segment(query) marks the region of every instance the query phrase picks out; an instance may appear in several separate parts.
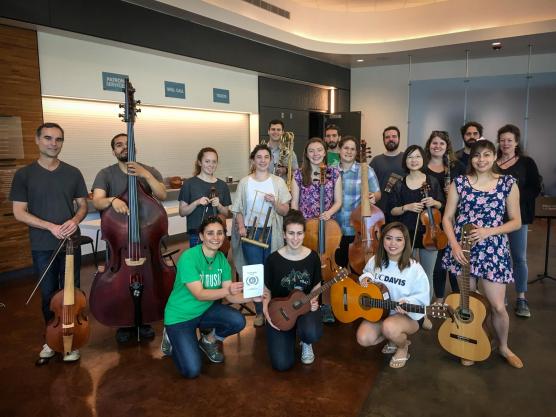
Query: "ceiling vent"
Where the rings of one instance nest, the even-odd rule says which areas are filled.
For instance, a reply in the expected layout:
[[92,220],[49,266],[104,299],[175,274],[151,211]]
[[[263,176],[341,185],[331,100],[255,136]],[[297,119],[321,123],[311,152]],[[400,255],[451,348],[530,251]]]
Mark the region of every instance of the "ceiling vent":
[[244,1],[255,6],[290,20],[290,12],[281,8],[271,4],[265,1],[259,0],[242,0]]

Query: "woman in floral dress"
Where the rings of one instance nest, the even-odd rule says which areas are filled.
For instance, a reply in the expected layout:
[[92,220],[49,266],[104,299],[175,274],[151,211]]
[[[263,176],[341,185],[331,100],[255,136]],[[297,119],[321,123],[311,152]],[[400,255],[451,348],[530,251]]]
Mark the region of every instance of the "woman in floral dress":
[[[499,175],[493,171],[496,158],[496,150],[494,144],[487,140],[480,140],[471,147],[470,162],[467,175],[457,177],[450,187],[443,222],[444,229],[448,237],[450,247],[446,252],[443,260],[445,266],[451,273],[460,274],[463,266],[467,262],[459,242],[463,226],[468,223],[476,226],[469,236],[473,244],[470,255],[470,275],[475,278],[470,281],[471,290],[476,290],[477,280],[481,280],[483,292],[490,304],[492,324],[497,339],[499,352],[511,366],[518,368],[524,367],[522,361],[509,348],[507,344],[508,338],[509,318],[505,305],[505,284],[513,282],[513,276],[507,234],[520,228],[521,224],[519,201],[519,191],[515,180],[512,176]],[[472,365],[472,361],[462,359],[462,364],[467,366]],[[504,213],[507,213],[507,221],[504,222]]]

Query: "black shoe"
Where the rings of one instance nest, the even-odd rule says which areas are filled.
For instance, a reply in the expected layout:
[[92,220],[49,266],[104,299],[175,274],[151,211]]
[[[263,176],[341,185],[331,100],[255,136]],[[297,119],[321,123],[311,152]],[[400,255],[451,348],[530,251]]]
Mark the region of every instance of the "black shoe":
[[116,333],[115,337],[117,342],[121,344],[127,343],[131,340],[133,332],[133,328],[129,328],[127,327],[125,328],[119,328]]
[[155,337],[155,333],[151,325],[145,324],[140,326],[140,331],[139,331],[141,339],[152,339]]

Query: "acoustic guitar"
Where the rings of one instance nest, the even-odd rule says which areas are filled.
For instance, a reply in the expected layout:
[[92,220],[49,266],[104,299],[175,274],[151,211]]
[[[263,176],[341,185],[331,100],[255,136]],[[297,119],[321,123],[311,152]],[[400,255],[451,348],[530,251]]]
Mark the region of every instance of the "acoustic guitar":
[[343,268],[339,268],[335,276],[320,287],[307,294],[300,290],[295,289],[286,297],[279,297],[271,299],[268,306],[268,314],[273,324],[281,331],[287,331],[293,328],[298,318],[299,317],[309,312],[311,308],[310,300],[318,296],[329,289],[334,284],[343,280],[348,276],[348,272]]
[[458,279],[460,293],[449,294],[444,302],[453,309],[454,314],[451,320],[446,320],[438,330],[438,339],[441,346],[450,353],[461,358],[474,361],[482,361],[487,359],[491,352],[491,346],[486,327],[486,319],[489,313],[488,301],[478,293],[470,291],[470,251],[472,244],[468,234],[476,227],[470,223],[463,226],[461,245],[468,264],[462,266],[462,272]]
[[370,322],[377,322],[387,317],[390,311],[399,306],[406,311],[415,313],[426,314],[434,318],[445,318],[449,316],[448,308],[444,305],[436,304],[429,306],[425,306],[406,303],[401,303],[391,300],[389,294],[387,287],[381,283],[371,283],[366,287],[361,286],[353,280],[349,279],[336,284],[331,288],[331,304],[335,317],[340,321],[344,323],[349,323],[354,321],[359,318],[363,318]]

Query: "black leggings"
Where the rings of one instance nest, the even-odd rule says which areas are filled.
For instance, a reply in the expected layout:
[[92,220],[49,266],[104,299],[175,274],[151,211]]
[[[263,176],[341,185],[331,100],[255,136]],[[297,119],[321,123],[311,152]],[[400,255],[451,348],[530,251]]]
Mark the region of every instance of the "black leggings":
[[338,248],[335,253],[335,260],[337,265],[341,267],[348,267],[349,261],[349,246],[354,240],[355,236],[342,236],[340,244]]
[[[447,270],[442,267],[442,259],[445,253],[445,249],[438,252],[433,274],[433,281],[434,293],[437,298],[444,298],[445,296],[446,278]],[[451,287],[453,292],[459,292],[459,288],[455,274],[448,273]]]

